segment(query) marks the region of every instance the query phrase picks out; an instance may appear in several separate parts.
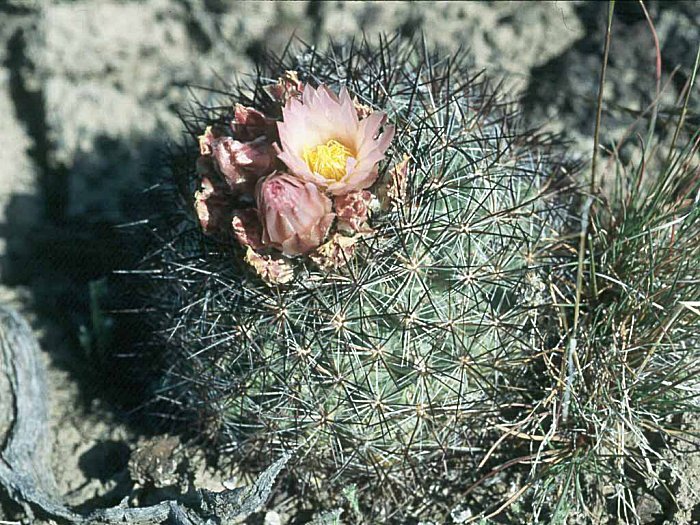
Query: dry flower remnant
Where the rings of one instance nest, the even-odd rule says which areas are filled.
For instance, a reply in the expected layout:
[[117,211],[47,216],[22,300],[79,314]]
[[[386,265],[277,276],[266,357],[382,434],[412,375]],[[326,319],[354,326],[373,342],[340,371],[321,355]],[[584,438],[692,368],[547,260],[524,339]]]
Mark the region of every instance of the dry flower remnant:
[[392,180],[378,182],[380,165],[394,137],[394,126],[387,124],[387,114],[354,102],[344,86],[338,94],[326,85],[315,87],[301,83],[295,71],[287,71],[277,82],[266,87],[265,92],[281,109],[282,121],[275,120],[258,109],[237,104],[228,125],[209,126],[199,138],[200,156],[197,162],[199,188],[195,195],[195,209],[204,233],[220,239],[234,239],[246,250],[242,257],[268,285],[285,284],[293,279],[295,262],[306,260],[327,271],[344,266],[355,253],[355,245],[359,237],[373,233],[371,225],[372,210],[379,210],[377,195],[386,195]]

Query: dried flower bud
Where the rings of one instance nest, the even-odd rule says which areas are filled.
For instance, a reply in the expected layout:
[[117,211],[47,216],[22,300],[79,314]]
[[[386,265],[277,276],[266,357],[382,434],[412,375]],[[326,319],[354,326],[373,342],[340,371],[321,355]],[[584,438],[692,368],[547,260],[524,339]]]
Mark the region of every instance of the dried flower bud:
[[234,111],[234,118],[231,127],[236,138],[241,141],[250,141],[265,136],[271,142],[277,139],[277,130],[276,121],[267,117],[261,112],[253,108],[244,106],[240,104],[236,104]]
[[354,97],[353,102],[354,106],[357,113],[358,118],[361,120],[367,117],[374,112],[373,108],[367,105],[361,103]]
[[233,211],[233,216],[231,224],[234,235],[241,245],[245,247],[249,247],[255,250],[259,250],[263,247],[262,242],[262,227],[256,210],[251,208],[238,210]]
[[234,194],[252,193],[259,178],[273,171],[276,165],[275,151],[265,137],[260,137],[250,142],[240,142],[230,137],[224,137],[214,141],[211,146],[213,158],[215,159],[218,170],[223,176]]
[[325,271],[335,270],[345,265],[351,260],[355,253],[355,246],[360,237],[359,236],[351,237],[336,233],[332,235],[328,241],[320,246],[309,255],[315,264]]
[[334,198],[336,214],[339,220],[338,227],[346,231],[353,232],[360,232],[369,230],[367,223],[370,211],[369,207],[373,196],[369,191],[364,190],[351,192]]
[[269,285],[274,285],[285,284],[289,282],[293,279],[294,275],[292,267],[283,259],[259,254],[250,247],[248,247],[245,258],[245,261],[252,266],[260,277]]
[[405,201],[406,197],[407,176],[409,164],[409,157],[405,155],[401,162],[398,163],[388,171],[383,180],[378,186],[377,191],[377,196],[381,204],[381,209],[385,211],[389,210],[392,206]]
[[203,134],[198,137],[201,156],[207,156],[212,154],[212,144],[219,139],[227,135],[224,130],[219,126],[207,126]]
[[221,234],[226,232],[229,227],[232,213],[231,200],[231,195],[225,184],[212,182],[216,180],[203,175],[200,185],[200,190],[195,193],[195,209],[204,233],[209,234]]
[[265,87],[265,90],[271,97],[282,105],[286,104],[290,98],[298,98],[301,96],[303,89],[303,83],[300,82],[296,71],[286,71],[284,75],[279,78],[276,84]]

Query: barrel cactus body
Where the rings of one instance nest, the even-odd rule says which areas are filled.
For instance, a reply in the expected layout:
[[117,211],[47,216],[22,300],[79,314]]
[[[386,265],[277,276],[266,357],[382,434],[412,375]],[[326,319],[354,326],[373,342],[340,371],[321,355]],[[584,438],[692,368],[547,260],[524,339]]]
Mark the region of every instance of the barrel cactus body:
[[164,241],[150,261],[159,270],[146,292],[159,318],[159,345],[165,348],[167,371],[158,393],[197,418],[203,431],[222,445],[228,458],[249,470],[261,468],[285,450],[295,453],[289,472],[304,495],[331,505],[342,487],[356,485],[362,509],[370,516],[422,516],[420,500],[430,501],[431,513],[449,512],[454,505],[441,489],[474,481],[472,472],[493,443],[486,438],[522,409],[518,384],[527,379],[528,362],[544,347],[547,335],[541,320],[553,298],[548,282],[559,263],[556,247],[567,223],[569,204],[561,191],[566,166],[553,141],[521,128],[516,111],[470,67],[465,56],[441,57],[400,41],[337,47],[322,54],[302,45],[279,59],[269,59],[252,86],[237,87],[219,107],[202,109],[189,123],[193,137],[204,134],[207,127],[231,123],[236,102],[279,119],[280,111],[265,88],[293,71],[303,85],[326,85],[336,94],[344,85],[362,111],[383,111],[396,131],[371,191],[369,229],[336,246],[322,263],[312,257],[288,257],[285,278],[272,283],[257,271],[236,239],[204,235],[192,197],[203,182],[192,158],[174,179],[187,203],[159,234]]

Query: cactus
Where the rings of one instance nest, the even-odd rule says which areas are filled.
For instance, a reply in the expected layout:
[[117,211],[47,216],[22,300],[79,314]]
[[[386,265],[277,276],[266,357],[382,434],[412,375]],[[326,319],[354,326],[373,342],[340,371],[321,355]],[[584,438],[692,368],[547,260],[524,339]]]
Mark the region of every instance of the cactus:
[[[561,235],[567,231],[571,206],[567,175],[578,168],[563,156],[556,139],[522,127],[516,108],[470,66],[468,56],[461,52],[451,57],[425,51],[424,45],[396,40],[331,47],[322,53],[300,43],[280,57],[267,57],[253,81],[232,88],[217,105],[200,105],[184,120],[192,138],[185,148],[185,161],[177,164],[173,181],[165,185],[184,206],[166,214],[157,231],[158,248],[142,264],[158,277],[144,280],[140,289],[158,329],[153,344],[164,350],[165,373],[156,393],[199,424],[198,431],[215,440],[224,456],[245,471],[259,470],[282,451],[294,451],[289,473],[301,496],[329,507],[340,499],[341,488],[355,483],[360,508],[373,520],[398,518],[447,515],[462,498],[455,489],[474,483],[478,466],[501,433],[497,426],[525,411],[519,386],[530,379],[527,365],[549,341],[548,307],[554,301],[549,285],[553,274],[562,270]],[[287,71],[296,71],[302,82],[327,85],[336,91],[344,84],[362,105],[385,111],[397,134],[381,168],[380,182],[394,181],[388,192],[376,187],[384,205],[371,216],[372,234],[358,237],[343,266],[329,269],[304,259],[295,260],[292,280],[270,286],[245,261],[245,251],[234,241],[203,236],[194,212],[196,138],[209,126],[231,122],[234,102],[254,107],[272,116],[280,113],[264,89]]]

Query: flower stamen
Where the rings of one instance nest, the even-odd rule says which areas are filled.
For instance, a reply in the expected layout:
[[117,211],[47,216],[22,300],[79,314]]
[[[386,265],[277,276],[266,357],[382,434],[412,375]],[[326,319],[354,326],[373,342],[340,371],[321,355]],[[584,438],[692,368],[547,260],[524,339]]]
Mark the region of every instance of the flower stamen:
[[324,144],[309,148],[309,147],[304,148],[303,155],[303,159],[312,171],[317,173],[329,180],[340,181],[346,173],[347,159],[352,156],[351,151],[338,141],[332,139]]

